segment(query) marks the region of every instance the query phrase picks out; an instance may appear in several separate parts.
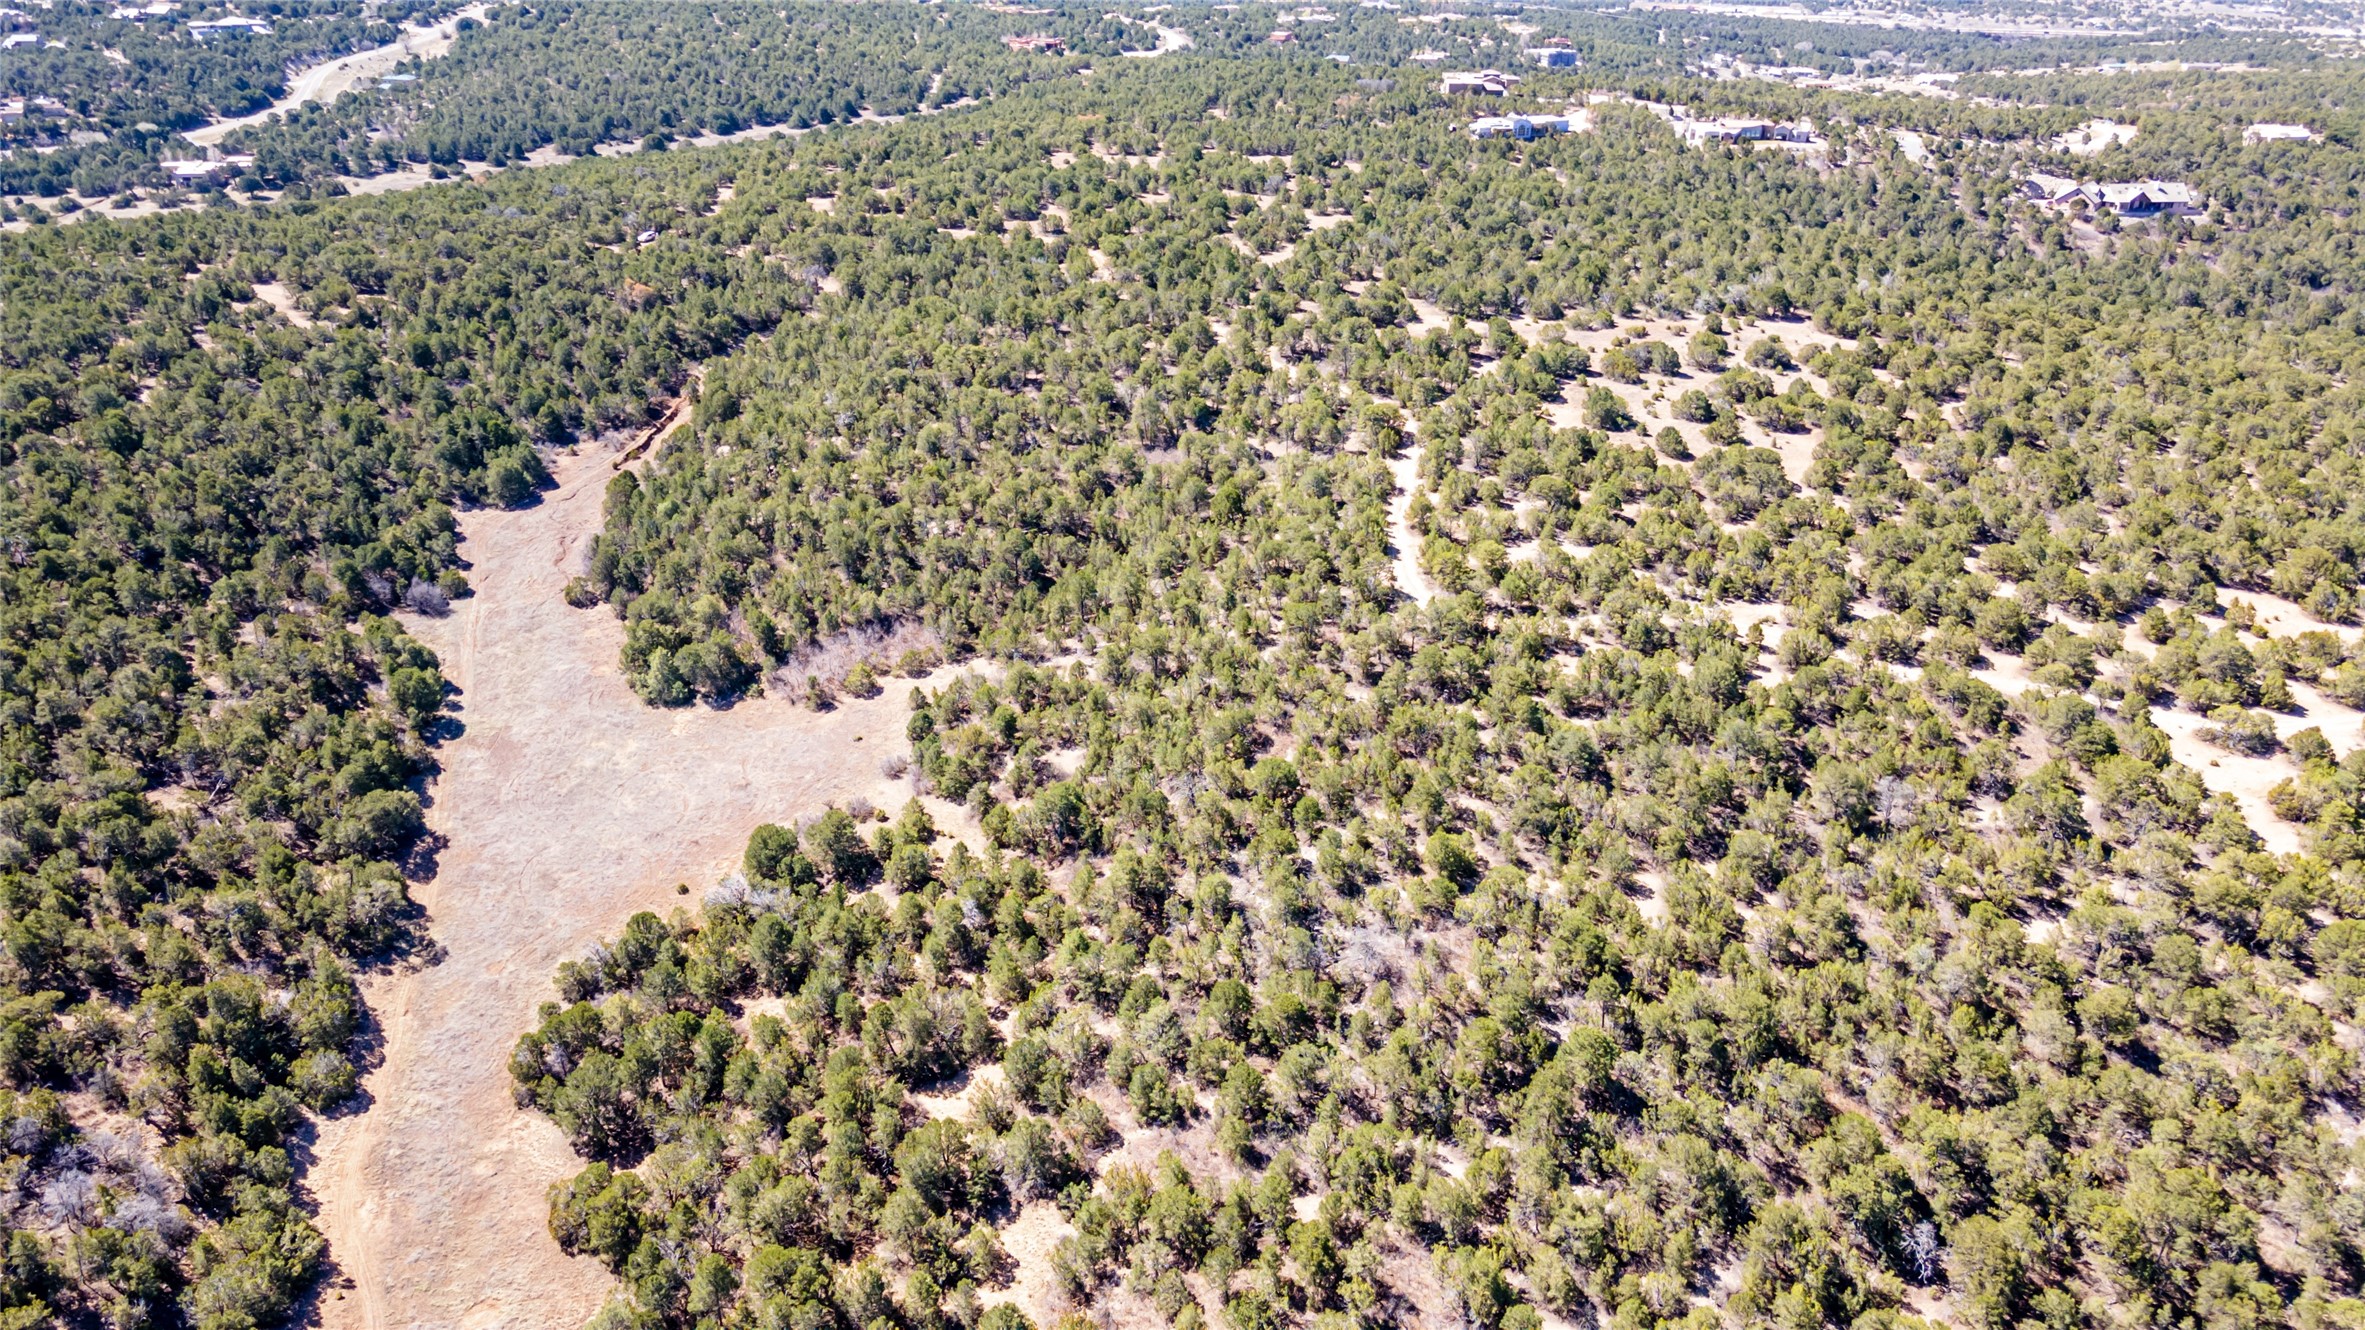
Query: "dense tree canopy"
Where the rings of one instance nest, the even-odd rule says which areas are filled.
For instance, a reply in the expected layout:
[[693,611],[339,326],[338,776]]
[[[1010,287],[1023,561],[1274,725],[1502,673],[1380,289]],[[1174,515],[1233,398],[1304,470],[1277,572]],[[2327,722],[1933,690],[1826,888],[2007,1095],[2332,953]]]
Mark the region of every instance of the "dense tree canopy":
[[[25,1218],[73,1237],[50,1258],[20,1230],[16,1304],[134,1324],[150,1314],[223,1327],[275,1320],[314,1270],[320,1240],[293,1206],[287,1140],[305,1110],[331,1110],[355,1088],[351,1046],[360,1014],[350,972],[405,945],[415,924],[398,864],[420,832],[415,779],[428,764],[444,687],[435,658],[387,616],[397,608],[433,612],[467,587],[455,566],[453,504],[530,502],[545,473],[536,448],[639,419],[694,360],[780,319],[793,284],[750,261],[670,281],[666,301],[619,301],[636,258],[585,244],[696,188],[656,195],[628,176],[562,189],[534,219],[449,190],[350,212],[220,212],[134,228],[101,222],[15,240],[0,261],[0,456],[7,587],[0,604],[0,946],[10,999],[0,1011],[0,1075],[21,1094],[21,1129],[8,1137]],[[299,331],[254,296],[252,284],[272,278],[299,286],[332,326]],[[170,1143],[161,1161],[140,1159],[137,1128],[77,1129],[109,1118],[143,1119]]]
[[[1423,1315],[1408,1252],[1433,1256],[1458,1312],[1491,1326],[1553,1313],[1621,1322],[1891,1323],[1934,1295],[1957,1322],[2245,1324],[2346,1314],[2358,1233],[2348,1142],[2327,1116],[2350,1097],[2351,758],[2304,734],[2281,816],[2313,825],[2309,853],[2278,857],[2173,754],[2165,724],[2197,713],[2220,752],[2270,749],[2295,685],[2353,697],[2354,647],[2337,631],[2265,635],[2221,593],[2283,596],[2334,626],[2355,620],[2354,269],[2328,263],[2294,286],[2282,254],[2338,246],[2346,216],[2227,214],[2186,234],[2135,227],[2081,246],[2000,184],[1955,190],[1904,161],[1850,171],[1678,146],[1650,117],[1608,107],[1595,134],[1475,149],[1401,93],[1271,78],[1026,94],[963,118],[755,154],[713,226],[832,288],[758,346],[707,366],[693,439],[614,487],[587,586],[627,618],[626,668],[659,704],[762,686],[811,691],[809,648],[879,622],[920,622],[953,654],[1037,661],[928,695],[912,729],[929,795],[857,848],[769,832],[704,919],[641,919],[613,951],[570,970],[515,1066],[521,1090],[602,1162],[553,1199],[553,1233],[627,1280],[613,1323],[867,1323],[974,1323],[1007,1270],[977,1225],[1049,1194],[1073,1229],[1053,1264],[1077,1304],[1124,1289],[1170,1319],[1254,1325]],[[1407,601],[1389,549],[1390,455],[1419,448],[1410,521],[1432,599]],[[1179,1131],[1175,1155],[1101,1165],[1111,1132]],[[964,1076],[978,1087],[950,1118],[895,1099]],[[834,1281],[755,1281],[794,1251],[839,1264]],[[1679,346],[1619,328],[1673,314],[1694,331]],[[1735,605],[1775,608],[1782,632],[1735,631]],[[1653,400],[1674,404],[1673,442],[1635,430]]]
[[132,179],[160,183],[153,163],[191,150],[169,136],[213,118],[233,118],[259,111],[287,91],[288,69],[392,42],[404,21],[430,19],[455,7],[430,0],[405,0],[365,5],[356,0],[278,0],[257,13],[271,29],[205,39],[188,24],[237,12],[235,7],[202,5],[131,19],[115,17],[124,6],[109,0],[65,0],[22,15],[13,26],[40,39],[0,56],[0,97],[53,100],[58,114],[33,113],[0,128],[0,193],[107,192]]
[[[512,164],[543,147],[584,156],[600,145],[732,134],[760,126],[800,130],[869,115],[898,116],[990,95],[1030,78],[1054,76],[1122,49],[1126,28],[1089,8],[1005,17],[958,5],[914,12],[903,3],[656,5],[605,0],[572,0],[509,9],[442,59],[410,65],[417,82],[362,93],[246,136],[265,179],[301,178],[336,169],[362,176],[406,162]],[[1069,56],[1013,53],[1000,38],[1017,33],[1049,33],[1068,42]]]
[[[0,1301],[12,1323],[259,1325],[282,1319],[321,1261],[290,1150],[306,1118],[350,1099],[363,1012],[353,976],[416,939],[406,887],[445,686],[401,620],[465,595],[454,509],[534,503],[553,450],[600,446],[694,394],[690,427],[608,489],[605,527],[569,600],[625,621],[623,669],[652,706],[869,691],[926,661],[969,668],[914,701],[912,807],[757,830],[741,873],[694,915],[637,917],[559,983],[511,1066],[522,1102],[565,1128],[587,1165],[550,1197],[552,1237],[622,1277],[608,1324],[1008,1328],[1014,1217],[1053,1208],[1062,1295],[1246,1328],[1462,1316],[1491,1330],[1562,1316],[1621,1324],[2323,1326],[2364,1316],[2353,1018],[2365,994],[2364,757],[2289,719],[2359,706],[2358,270],[2345,75],[2148,81],[2130,168],[2192,178],[2212,206],[2195,222],[2098,224],[2023,201],[2013,174],[2086,110],[1690,82],[1624,27],[1594,48],[1629,92],[1817,115],[1835,144],[1818,156],[1685,147],[1650,108],[1606,100],[1586,134],[1475,144],[1420,69],[1370,66],[1436,34],[1353,10],[1337,63],[1261,42],[1262,11],[1192,16],[1208,52],[1131,62],[1138,22],[894,6],[641,8],[589,3],[508,14],[410,84],[257,134],[275,176],[381,166],[936,107],[947,113],[711,151],[646,153],[403,193],[42,227],[0,245],[0,1078],[10,1170]],[[2244,145],[2238,126],[2278,97],[2336,132],[2322,145]],[[2203,779],[2218,756],[2287,776],[2250,814]],[[1900,104],[1955,138],[1920,163],[1888,147]],[[1010,52],[1000,34],[1065,31],[1075,59]],[[1513,106],[1575,93],[1574,76],[1537,76]],[[870,640],[921,643],[909,660],[854,660]]]

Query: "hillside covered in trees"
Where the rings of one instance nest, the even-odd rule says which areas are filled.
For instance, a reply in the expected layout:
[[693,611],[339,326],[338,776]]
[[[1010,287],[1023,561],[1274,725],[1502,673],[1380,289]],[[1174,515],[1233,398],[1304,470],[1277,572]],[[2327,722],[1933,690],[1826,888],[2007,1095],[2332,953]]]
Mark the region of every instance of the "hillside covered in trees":
[[[655,192],[630,176],[529,220],[458,191],[429,192],[346,214],[223,211],[133,228],[98,222],[12,240],[0,264],[6,596],[1,596],[0,890],[8,1003],[0,1012],[8,1117],[10,1255],[2,1282],[11,1323],[275,1324],[318,1268],[320,1240],[296,1205],[290,1151],[308,1113],[334,1111],[354,1093],[362,1016],[352,973],[408,948],[419,925],[400,871],[422,827],[416,777],[429,767],[445,686],[436,659],[389,616],[436,611],[468,588],[455,560],[453,505],[530,503],[544,474],[536,449],[639,419],[685,365],[776,321],[799,295],[754,262],[725,262],[710,293],[634,310],[616,300],[626,259],[584,243],[706,189],[684,177]],[[254,294],[272,276],[368,321],[301,332]]]
[[[1353,5],[1296,26],[1299,9],[1269,2],[1123,13],[1090,4],[936,4],[915,15],[901,2],[665,5],[636,0],[519,0],[462,9],[448,0],[278,2],[259,14],[271,30],[201,38],[193,25],[236,15],[234,6],[192,6],[156,14],[107,0],[70,0],[0,22],[0,32],[40,40],[0,53],[0,95],[50,103],[0,127],[0,222],[48,217],[24,197],[131,208],[142,198],[177,206],[199,196],[341,189],[340,183],[419,168],[484,169],[754,132],[796,132],[865,117],[889,118],[982,100],[1029,81],[1085,76],[1097,63],[1153,49],[1154,29],[1170,24],[1203,52],[1238,61],[1294,60],[1310,49],[1383,80],[1400,71],[1420,82],[1441,58],[1463,66],[1514,65],[1525,41],[1565,42],[1588,70],[1583,83],[1744,108],[1910,127],[2023,146],[2078,123],[2077,108],[2106,104],[2163,112],[2229,103],[2335,114],[2335,135],[2351,136],[2337,52],[2272,12],[2198,27],[2173,13],[2142,15],[2135,30],[2086,36],[1998,36],[1702,13],[1545,8],[1477,17]],[[201,154],[179,131],[264,111],[310,69],[439,20],[457,27],[447,55],[412,58],[230,135],[221,148],[257,159],[195,182],[172,179],[162,163]],[[1873,97],[1703,85],[1694,78],[1709,55],[1852,76],[1947,70],[1971,97]],[[2176,81],[2180,62],[2207,62],[2210,74],[2158,97],[2123,74],[2089,87],[2075,71],[2129,58],[2146,62],[2149,81]],[[1005,37],[1057,36],[1060,51],[1011,50]]]
[[[2354,717],[2353,271],[2293,287],[2283,255],[2337,248],[2345,217],[2243,212],[2189,233],[2130,227],[2097,255],[2002,189],[1681,149],[1647,116],[1606,108],[1595,133],[1475,151],[1383,91],[1312,95],[1271,84],[1127,89],[1142,105],[1050,93],[960,120],[767,156],[712,227],[842,288],[744,354],[707,365],[694,440],[615,486],[584,590],[626,616],[626,665],[654,703],[833,683],[799,675],[807,646],[883,620],[925,624],[952,655],[1032,661],[922,699],[915,806],[866,835],[844,814],[751,841],[745,875],[697,918],[643,919],[561,985],[515,1068],[521,1090],[597,1162],[553,1201],[553,1234],[627,1281],[612,1323],[981,1323],[1012,1274],[998,1226],[1043,1200],[1061,1215],[1049,1267],[1070,1306],[1128,1305],[1176,1324],[1395,1321],[1862,1324],[2315,1323],[2354,1314],[2351,754],[2274,716]],[[2194,767],[2289,748],[2269,825],[2305,827],[2305,850],[2278,856]],[[2296,603],[2325,626],[2277,633],[2218,604],[2239,591]],[[1391,458],[1406,457],[1414,579],[1391,548]]]
[[258,112],[287,90],[290,69],[392,42],[401,23],[447,14],[454,6],[421,0],[365,4],[352,0],[278,0],[259,16],[268,30],[205,38],[192,24],[234,16],[235,6],[173,5],[154,13],[104,0],[68,0],[0,17],[0,28],[25,42],[0,53],[0,98],[32,102],[31,111],[0,123],[0,193],[56,195],[70,188],[93,194],[109,193],[127,182],[162,183],[155,162],[188,151],[171,136],[213,119]]
[[[2347,1326],[2365,1320],[2356,1009],[2365,992],[2358,317],[2350,144],[2250,145],[2208,128],[2278,92],[2144,82],[2147,161],[2205,184],[2208,216],[2106,227],[2034,208],[1979,153],[1793,155],[1686,146],[1647,108],[1605,100],[1583,134],[1478,144],[1426,85],[1303,54],[1212,51],[976,86],[911,63],[803,108],[757,78],[692,80],[627,109],[631,133],[929,106],[947,113],[711,151],[647,153],[392,195],[43,227],[0,243],[0,1088],[8,1118],[0,1324],[243,1327],[283,1322],[323,1264],[298,1165],[318,1117],[349,1110],[370,1050],[356,973],[420,958],[421,789],[446,726],[440,662],[401,626],[469,594],[454,511],[534,503],[558,452],[607,449],[689,394],[690,424],[614,483],[569,602],[625,624],[620,669],[651,707],[871,692],[939,661],[964,668],[913,699],[907,807],[763,826],[699,910],[620,921],[614,943],[567,967],[511,1064],[520,1106],[564,1130],[584,1168],[549,1197],[551,1240],[618,1275],[603,1325],[1003,1330],[1098,1309],[1140,1324],[1215,1325]],[[529,114],[450,122],[506,155],[613,136],[559,80]],[[541,11],[660,32],[729,9]],[[341,106],[292,127],[343,153],[370,141]],[[524,104],[461,46],[451,86]],[[985,34],[946,41],[942,66],[1017,56]],[[2346,115],[2354,84],[2311,70],[2307,95]],[[843,664],[891,629],[916,655]],[[1111,21],[1072,39],[1130,48],[1146,33]]]
[[[913,15],[904,6],[814,4],[657,5],[609,0],[570,0],[566,3],[510,7],[446,58],[414,64],[414,82],[358,94],[247,136],[265,179],[302,179],[340,171],[364,176],[408,162],[511,164],[544,147],[580,157],[601,145],[651,143],[765,127],[804,130],[869,114],[889,118],[991,95],[1031,78],[1061,76],[1093,59],[1113,58],[1144,30],[1102,17],[1098,9],[999,15],[968,5],[935,7]],[[1014,53],[1000,40],[1006,35],[1040,32],[1062,37],[1068,56]]]

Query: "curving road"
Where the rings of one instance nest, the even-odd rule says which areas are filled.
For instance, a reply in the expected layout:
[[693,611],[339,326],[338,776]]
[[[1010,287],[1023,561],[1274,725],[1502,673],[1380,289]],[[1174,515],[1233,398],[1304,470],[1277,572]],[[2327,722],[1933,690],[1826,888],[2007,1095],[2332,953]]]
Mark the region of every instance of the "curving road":
[[283,116],[310,101],[326,105],[365,81],[383,77],[411,57],[432,58],[446,54],[456,42],[460,20],[486,21],[492,4],[481,0],[427,27],[405,26],[396,43],[332,59],[299,72],[290,82],[287,93],[262,110],[245,116],[214,120],[181,136],[202,147],[216,146],[234,131],[263,124],[274,116]]

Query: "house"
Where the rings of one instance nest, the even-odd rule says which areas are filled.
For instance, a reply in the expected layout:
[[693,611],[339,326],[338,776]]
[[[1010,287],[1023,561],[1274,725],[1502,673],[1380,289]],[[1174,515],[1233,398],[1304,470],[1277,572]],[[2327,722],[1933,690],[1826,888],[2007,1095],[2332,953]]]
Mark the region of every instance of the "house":
[[219,19],[190,21],[187,28],[201,41],[216,37],[240,37],[252,35],[270,35],[273,31],[271,24],[263,19],[232,14]]
[[1689,142],[1698,143],[1718,142],[1731,143],[1764,141],[1770,138],[1774,122],[1754,118],[1722,117],[1708,120],[1679,119],[1674,123],[1678,133]]
[[1266,41],[1271,44],[1287,44],[1296,42],[1296,35],[1292,32],[1284,30],[1276,30],[1267,34]]
[[1551,69],[1571,69],[1579,67],[1581,62],[1573,50],[1563,47],[1547,46],[1538,48],[1529,48],[1524,53],[1527,59],[1539,67]]
[[2318,136],[2308,126],[2296,124],[2272,123],[2258,123],[2248,127],[2243,135],[2246,143],[2276,142],[2311,142]]
[[2203,211],[2196,193],[2187,183],[2152,180],[2128,182],[2077,182],[2045,173],[2033,173],[2023,179],[2022,194],[2046,206],[2065,207],[2077,202],[2096,212],[2109,211],[2123,218],[2142,219],[2160,216],[2192,216]]
[[1057,54],[1066,52],[1066,44],[1063,38],[1051,35],[1036,34],[1032,35],[1005,35],[1002,39],[1006,47],[1013,51]]
[[2052,205],[2062,203],[2080,190],[2079,182],[2063,177],[2040,172],[2029,174],[2024,180],[2022,191],[2025,196],[2041,203]]
[[254,164],[256,158],[251,154],[227,154],[207,159],[165,160],[158,164],[175,183],[192,183],[209,180],[217,175],[227,175]]
[[1813,145],[1821,142],[1810,121],[1784,122],[1745,117],[1723,117],[1696,121],[1679,114],[1671,118],[1671,123],[1681,137],[1693,144],[1777,142]]
[[1440,79],[1440,90],[1443,95],[1450,96],[1465,95],[1502,96],[1520,80],[1517,76],[1490,69],[1476,72],[1446,73]]
[[1510,138],[1526,141],[1547,135],[1575,132],[1575,122],[1571,117],[1563,115],[1482,116],[1471,123],[1469,133],[1476,139]]
[[14,98],[0,101],[0,124],[16,124],[31,119],[65,119],[74,114],[63,102],[53,97],[36,96],[29,98]]
[[2190,186],[2179,182],[2141,181],[2120,183],[2108,183],[2085,186],[2081,191],[2094,208],[2110,210],[2122,217],[2139,219],[2163,215],[2188,216],[2200,213],[2196,195]]
[[155,2],[141,6],[120,5],[109,12],[112,20],[143,23],[152,18],[160,18],[172,14],[178,6],[165,0],[155,0]]
[[37,45],[41,41],[38,33],[12,33],[0,38],[0,50],[8,50]]

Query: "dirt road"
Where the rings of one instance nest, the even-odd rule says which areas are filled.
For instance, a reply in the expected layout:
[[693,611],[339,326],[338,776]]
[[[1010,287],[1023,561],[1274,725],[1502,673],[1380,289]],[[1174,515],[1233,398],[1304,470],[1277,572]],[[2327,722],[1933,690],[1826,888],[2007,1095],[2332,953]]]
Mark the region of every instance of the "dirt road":
[[1396,484],[1389,505],[1389,527],[1393,569],[1398,590],[1418,604],[1425,605],[1434,597],[1434,589],[1419,561],[1420,537],[1410,527],[1409,516],[1411,500],[1422,487],[1420,476],[1421,446],[1408,437],[1400,453],[1388,463]]
[[404,26],[397,41],[385,46],[329,60],[305,69],[291,79],[286,93],[263,110],[244,116],[216,120],[182,134],[184,138],[201,146],[216,146],[234,131],[267,123],[272,117],[289,115],[309,101],[326,106],[353,88],[391,73],[409,58],[436,58],[448,52],[456,41],[460,21],[487,22],[490,2],[471,5],[433,25],[419,27]]
[[309,1179],[339,1273],[318,1299],[324,1326],[576,1328],[599,1307],[611,1281],[594,1262],[561,1256],[545,1230],[545,1188],[580,1168],[554,1125],[514,1108],[506,1066],[509,1050],[551,992],[553,968],[615,932],[633,911],[689,905],[737,860],[749,829],[860,796],[898,808],[908,789],[881,776],[882,758],[903,751],[909,681],[891,681],[883,696],[819,715],[776,701],[754,700],[729,711],[649,709],[630,693],[617,665],[622,627],[608,610],[572,611],[560,597],[597,528],[610,455],[563,459],[557,489],[531,510],[464,515],[464,550],[477,593],[446,619],[412,626],[442,655],[466,732],[444,743],[428,821],[447,841],[434,880],[417,889],[441,955],[423,969],[366,981],[365,992],[383,1031],[384,1062],[364,1080],[370,1107],[324,1127]]

